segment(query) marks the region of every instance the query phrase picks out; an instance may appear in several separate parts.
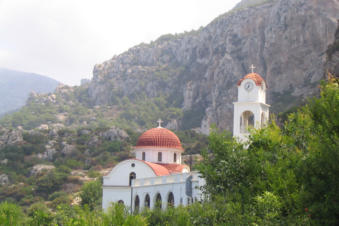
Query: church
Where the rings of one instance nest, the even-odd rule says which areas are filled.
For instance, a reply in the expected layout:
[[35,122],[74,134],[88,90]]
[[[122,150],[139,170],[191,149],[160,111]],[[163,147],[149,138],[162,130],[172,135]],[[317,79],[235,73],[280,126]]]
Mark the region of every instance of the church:
[[[103,177],[103,196],[102,205],[103,209],[107,209],[112,203],[121,203],[130,208],[132,212],[137,212],[145,208],[158,208],[165,209],[171,206],[175,207],[181,205],[185,206],[197,201],[202,201],[204,198],[202,189],[205,184],[205,180],[201,178],[199,172],[190,170],[189,166],[182,163],[182,155],[184,150],[178,137],[171,131],[162,127],[159,119],[157,128],[149,129],[140,136],[133,150],[135,154],[135,158],[122,161],[114,167],[108,175]],[[238,101],[234,103],[234,113],[233,136],[241,142],[246,142],[249,134],[250,128],[260,128],[266,124],[269,116],[269,105],[266,104],[266,93],[267,85],[263,78],[258,74],[253,72],[253,64],[252,66],[252,72],[238,81]]]

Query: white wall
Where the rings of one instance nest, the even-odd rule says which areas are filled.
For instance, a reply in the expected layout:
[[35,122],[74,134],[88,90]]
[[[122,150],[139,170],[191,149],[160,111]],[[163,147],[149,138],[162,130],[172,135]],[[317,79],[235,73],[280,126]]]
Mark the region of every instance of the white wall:
[[155,208],[155,202],[158,192],[161,196],[162,200],[162,210],[167,208],[168,197],[171,191],[174,196],[174,206],[184,205],[184,206],[188,205],[188,199],[192,199],[186,195],[186,180],[189,176],[193,175],[192,184],[193,190],[192,194],[193,196],[193,200],[198,200],[199,202],[202,198],[202,192],[199,188],[206,184],[204,178],[199,178],[197,172],[192,172],[190,173],[185,173],[151,178],[137,179],[133,182],[133,186],[132,190],[133,194],[133,212],[135,208],[134,204],[136,196],[139,195],[140,205],[140,210],[144,209],[145,199],[147,193],[150,197],[150,208]]
[[[181,164],[181,153],[183,152],[182,150],[167,148],[135,148],[134,150],[136,158],[142,160],[142,152],[145,152],[146,156],[145,161],[156,163],[172,163]],[[158,152],[162,152],[162,161],[158,161]],[[174,153],[178,154],[177,155],[177,160],[178,161],[174,162]]]
[[111,207],[111,203],[116,203],[120,200],[122,200],[126,206],[130,206],[131,200],[131,187],[116,187],[110,186],[112,187],[107,186],[103,186],[103,192],[102,207],[105,211],[110,205]]
[[[156,176],[156,175],[150,166],[141,161],[133,159],[129,159],[119,163],[120,164],[116,165],[108,175],[103,177],[103,185],[108,186],[129,186],[129,177],[131,172],[137,173],[136,174],[136,178],[141,178],[152,177]],[[134,164],[134,167],[131,165]]]
[[[245,79],[245,81],[244,79],[239,87],[238,85],[238,102],[257,102],[266,103],[266,88],[264,82],[262,86],[257,86],[253,80],[251,79]],[[249,92],[245,90],[245,87],[244,87],[247,82],[249,82],[253,84],[253,89]]]

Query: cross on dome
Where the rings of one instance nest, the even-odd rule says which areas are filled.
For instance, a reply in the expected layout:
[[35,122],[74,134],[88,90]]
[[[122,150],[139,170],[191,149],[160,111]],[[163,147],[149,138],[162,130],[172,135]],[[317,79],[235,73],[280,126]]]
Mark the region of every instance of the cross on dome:
[[252,64],[250,67],[252,73],[254,73],[254,69],[257,68]]
[[158,128],[162,128],[161,123],[163,123],[163,121],[159,118],[157,122],[158,122]]

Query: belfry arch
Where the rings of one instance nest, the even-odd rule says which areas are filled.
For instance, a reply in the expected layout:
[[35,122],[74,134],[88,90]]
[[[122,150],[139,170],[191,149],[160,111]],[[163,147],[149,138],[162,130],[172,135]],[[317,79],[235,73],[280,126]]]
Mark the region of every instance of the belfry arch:
[[248,133],[250,128],[254,128],[255,118],[253,112],[249,111],[245,111],[241,114],[240,121],[240,132],[243,133]]

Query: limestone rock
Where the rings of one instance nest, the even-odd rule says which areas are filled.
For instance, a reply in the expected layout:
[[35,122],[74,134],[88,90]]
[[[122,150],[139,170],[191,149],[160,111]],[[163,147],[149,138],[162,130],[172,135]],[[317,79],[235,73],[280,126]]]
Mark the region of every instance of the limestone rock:
[[101,133],[100,136],[107,140],[113,141],[114,140],[122,140],[128,138],[128,134],[123,130],[119,128],[115,127],[111,127],[110,129],[106,131]]
[[256,65],[256,72],[262,75],[268,84],[267,103],[272,105],[272,112],[285,111],[291,107],[297,105],[305,98],[318,92],[318,84],[324,75],[325,53],[327,48],[334,40],[339,9],[339,2],[335,0],[318,1],[302,0],[276,0],[272,1],[250,0],[244,0],[236,10],[220,16],[205,27],[198,30],[177,35],[166,35],[149,44],[141,44],[130,49],[122,54],[94,67],[92,80],[89,84],[88,93],[92,105],[110,105],[115,96],[126,96],[131,99],[143,95],[149,98],[161,96],[177,101],[177,106],[182,108],[184,115],[179,124],[183,128],[200,128],[203,133],[207,133],[212,122],[222,129],[232,130],[233,114],[233,103],[236,99],[237,91],[236,82],[248,73],[250,64]]
[[65,143],[64,142],[63,147],[61,152],[66,155],[68,155],[75,151],[76,150],[76,146],[74,145],[72,145]]
[[50,171],[54,169],[55,167],[52,165],[36,164],[38,165],[34,165],[30,172],[31,176],[36,176],[41,174],[41,173]]
[[4,174],[0,174],[0,185],[5,185],[9,184],[9,180],[8,175]]

